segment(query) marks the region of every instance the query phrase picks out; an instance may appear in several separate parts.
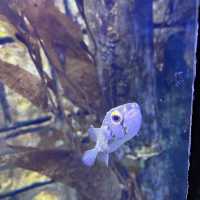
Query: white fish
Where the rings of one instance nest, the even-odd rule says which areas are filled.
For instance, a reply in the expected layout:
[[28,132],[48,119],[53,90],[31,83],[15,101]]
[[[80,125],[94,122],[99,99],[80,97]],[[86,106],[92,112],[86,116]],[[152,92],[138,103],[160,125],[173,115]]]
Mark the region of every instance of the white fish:
[[123,144],[131,139],[136,135],[137,135],[141,126],[142,120],[142,116],[140,108],[137,103],[129,103],[113,108],[107,112],[105,117],[100,128],[95,128],[93,127],[89,128],[88,132],[90,137],[96,144],[94,148],[85,152],[82,158],[83,163],[88,166],[94,165],[96,158],[105,163],[108,167],[109,158],[109,154],[117,150]]

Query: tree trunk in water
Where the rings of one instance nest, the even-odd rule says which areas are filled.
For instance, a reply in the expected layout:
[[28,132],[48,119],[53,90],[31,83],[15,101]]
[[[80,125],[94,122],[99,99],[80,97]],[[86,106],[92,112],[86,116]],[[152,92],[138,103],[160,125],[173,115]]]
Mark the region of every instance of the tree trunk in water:
[[[164,38],[168,38],[166,45],[163,49],[164,53],[163,63],[164,69],[162,73],[159,73],[154,58],[154,52],[155,48],[154,39],[153,4],[153,0],[132,0],[126,1],[122,0],[112,1],[85,0],[85,9],[87,18],[97,45],[96,60],[99,79],[102,87],[104,98],[105,110],[120,104],[132,101],[137,101],[141,106],[143,117],[143,122],[140,136],[130,141],[135,150],[144,147],[147,151],[152,149],[157,155],[145,161],[143,167],[141,164],[138,180],[145,199],[151,200],[178,199],[185,199],[187,187],[188,152],[191,103],[192,85],[192,75],[193,71],[188,67],[184,59],[184,54],[188,53],[185,48],[180,47],[175,53],[176,47],[181,46],[188,37],[188,32],[191,27],[195,28],[195,23],[190,24],[190,28],[186,27],[182,27],[183,38],[181,34],[170,39],[169,33],[175,34],[177,32],[170,28],[168,32],[160,32]],[[176,21],[176,15],[181,9],[180,15],[187,14],[184,9],[191,11],[191,17],[183,17],[183,24],[188,24],[195,15],[196,8],[195,1],[188,3],[191,9],[184,4],[179,4],[170,1],[165,3],[169,8],[172,3],[174,8],[173,15],[168,17],[170,21]],[[183,77],[184,84],[180,86],[174,79],[181,70]],[[180,167],[175,157],[179,157],[179,162],[184,164]],[[190,51],[194,52],[194,45],[190,45]],[[190,43],[194,44],[194,37]],[[177,70],[172,68],[177,66]]]

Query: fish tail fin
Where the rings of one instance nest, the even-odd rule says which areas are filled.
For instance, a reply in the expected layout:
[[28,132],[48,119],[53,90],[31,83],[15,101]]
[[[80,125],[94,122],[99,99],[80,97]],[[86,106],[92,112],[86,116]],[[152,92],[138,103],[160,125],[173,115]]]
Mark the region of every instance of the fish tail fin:
[[100,160],[102,162],[108,167],[109,158],[109,154],[107,153],[99,153],[98,156],[98,160]]
[[84,154],[82,158],[83,163],[88,166],[90,166],[94,165],[98,152],[96,148],[94,148],[90,150],[87,150]]

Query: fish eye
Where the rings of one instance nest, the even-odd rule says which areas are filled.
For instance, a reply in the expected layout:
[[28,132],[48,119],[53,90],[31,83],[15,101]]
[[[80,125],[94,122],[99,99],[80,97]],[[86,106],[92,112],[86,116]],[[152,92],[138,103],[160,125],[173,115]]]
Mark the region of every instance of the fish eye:
[[112,119],[117,122],[120,121],[120,116],[116,115],[114,115],[113,114]]
[[111,114],[111,120],[116,123],[120,123],[122,121],[122,117],[120,113],[121,112],[115,111],[114,110]]

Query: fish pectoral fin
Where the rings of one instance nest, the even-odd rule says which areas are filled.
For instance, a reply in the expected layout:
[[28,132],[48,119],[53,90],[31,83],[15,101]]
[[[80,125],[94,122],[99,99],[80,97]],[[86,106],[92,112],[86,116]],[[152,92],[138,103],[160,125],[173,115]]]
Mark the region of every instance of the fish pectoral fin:
[[97,138],[95,130],[97,128],[91,127],[88,129],[89,138],[94,142],[96,142]]
[[90,139],[94,142],[98,141],[97,140],[97,136],[98,134],[101,130],[101,128],[94,128],[92,125],[88,130],[88,132]]
[[108,167],[109,159],[109,154],[107,153],[99,153],[97,159],[98,157],[98,160],[102,162]]
[[82,160],[85,165],[90,166],[94,165],[98,152],[96,148],[93,148],[93,149],[85,151],[85,153],[83,155]]

